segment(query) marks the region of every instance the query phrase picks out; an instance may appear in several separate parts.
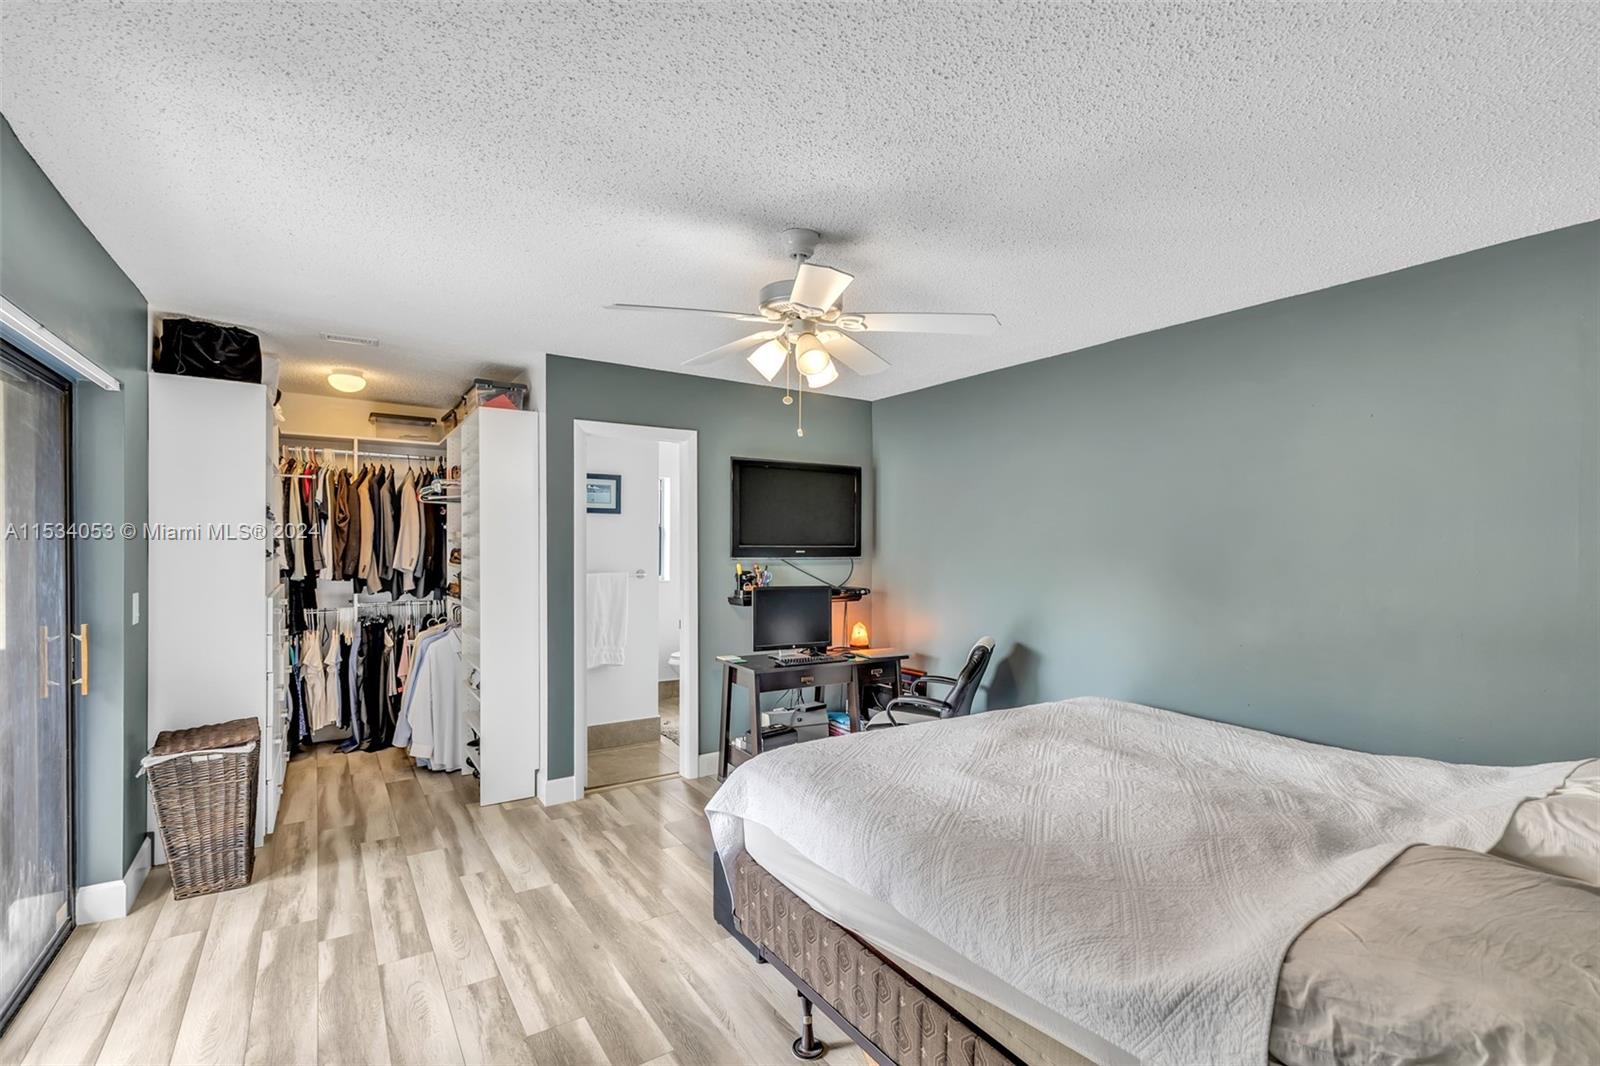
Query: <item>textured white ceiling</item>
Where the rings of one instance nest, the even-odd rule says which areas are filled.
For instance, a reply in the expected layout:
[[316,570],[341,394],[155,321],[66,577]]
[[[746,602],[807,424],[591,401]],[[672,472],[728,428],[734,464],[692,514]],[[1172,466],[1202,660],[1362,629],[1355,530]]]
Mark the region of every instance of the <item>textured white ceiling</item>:
[[[846,376],[833,391],[875,398],[1385,271],[1600,216],[1600,6],[1588,4],[1261,4],[682,3],[50,4],[8,0],[0,10],[0,108],[63,194],[154,304],[258,327],[305,388],[336,364],[374,370],[374,399],[447,404],[474,372],[547,352],[664,368],[741,334],[739,325],[603,312],[614,301],[751,309],[759,285],[790,273],[775,234],[791,224],[824,231],[820,260],[858,275],[847,302],[855,310],[994,311],[1004,328],[990,338],[877,337],[894,370],[868,380]],[[325,345],[323,330],[380,337],[377,351]],[[704,373],[755,375],[740,362]]]

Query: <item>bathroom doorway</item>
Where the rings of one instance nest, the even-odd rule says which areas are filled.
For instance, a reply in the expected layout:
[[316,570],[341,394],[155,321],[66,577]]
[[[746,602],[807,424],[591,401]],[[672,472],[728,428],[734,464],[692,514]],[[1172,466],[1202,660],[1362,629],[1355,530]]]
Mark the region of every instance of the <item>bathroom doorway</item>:
[[697,681],[693,646],[697,613],[696,438],[693,431],[581,421],[575,424],[574,620],[575,628],[575,759],[580,789],[598,789],[674,775],[697,776],[699,763]]

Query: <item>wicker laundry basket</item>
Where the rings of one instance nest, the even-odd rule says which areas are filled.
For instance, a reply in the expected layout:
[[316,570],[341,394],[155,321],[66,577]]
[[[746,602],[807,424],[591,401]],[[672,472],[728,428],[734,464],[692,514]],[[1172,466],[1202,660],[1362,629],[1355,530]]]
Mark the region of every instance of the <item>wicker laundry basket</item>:
[[257,718],[246,718],[186,730],[162,731],[141,766],[148,773],[159,825],[168,857],[174,897],[179,899],[242,887],[250,882],[253,869],[260,730]]

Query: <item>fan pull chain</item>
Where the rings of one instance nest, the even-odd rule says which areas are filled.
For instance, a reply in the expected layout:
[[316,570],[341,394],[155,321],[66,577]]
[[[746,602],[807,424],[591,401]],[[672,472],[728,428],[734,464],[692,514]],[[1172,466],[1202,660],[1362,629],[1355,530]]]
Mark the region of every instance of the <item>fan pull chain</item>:
[[790,394],[792,385],[792,373],[793,369],[792,348],[788,350],[785,359],[785,374],[786,378],[785,393],[782,399],[783,405],[791,405],[793,402],[793,398]]
[[803,426],[803,400],[805,388],[805,380],[804,375],[800,375],[797,389],[799,401],[797,405],[797,436],[802,438],[806,435]]

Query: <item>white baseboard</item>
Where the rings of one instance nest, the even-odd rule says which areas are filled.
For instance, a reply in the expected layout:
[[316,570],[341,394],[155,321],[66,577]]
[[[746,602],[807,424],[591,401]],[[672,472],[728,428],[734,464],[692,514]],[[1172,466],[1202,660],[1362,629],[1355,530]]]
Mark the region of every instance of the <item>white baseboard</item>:
[[716,752],[701,753],[698,758],[697,777],[707,777],[716,775],[718,768],[718,757]]
[[81,925],[92,924],[127,916],[151,868],[152,854],[150,837],[146,835],[122,879],[82,886],[76,892],[76,922]]
[[542,803],[547,806],[576,801],[578,797],[577,777],[573,776],[563,778],[545,780],[543,794],[539,797]]

